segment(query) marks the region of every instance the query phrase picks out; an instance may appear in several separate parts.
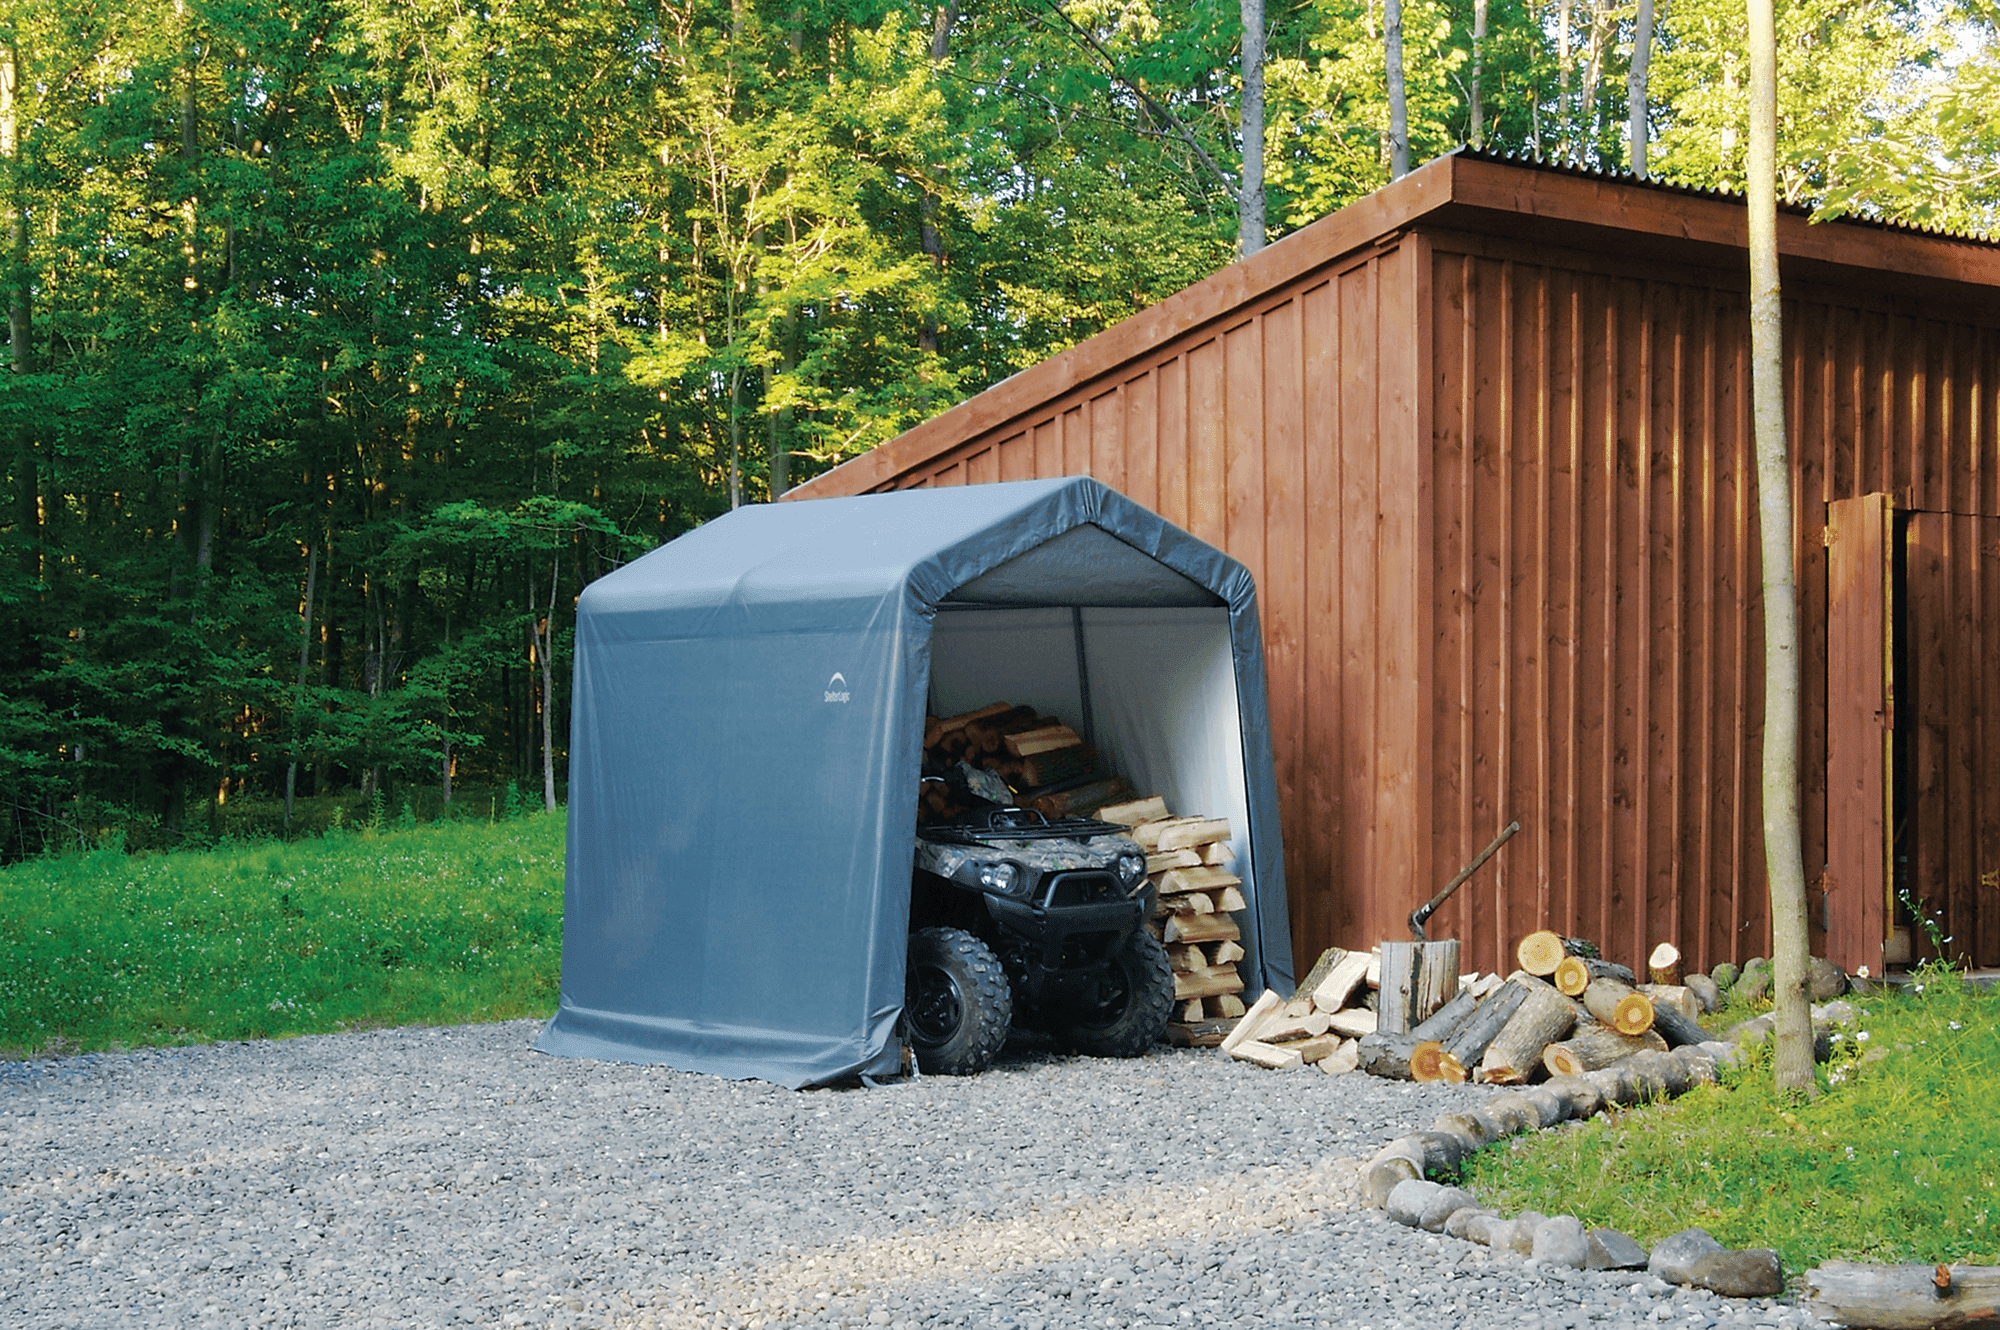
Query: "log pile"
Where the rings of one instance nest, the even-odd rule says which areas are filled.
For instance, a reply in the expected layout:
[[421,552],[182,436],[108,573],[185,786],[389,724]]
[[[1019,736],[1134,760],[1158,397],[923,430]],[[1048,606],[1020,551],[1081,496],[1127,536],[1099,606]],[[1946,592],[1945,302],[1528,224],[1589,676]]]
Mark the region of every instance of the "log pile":
[[1236,914],[1247,908],[1240,878],[1233,872],[1232,825],[1224,818],[1172,816],[1162,797],[1152,796],[1099,806],[1093,815],[1130,828],[1129,836],[1147,852],[1147,873],[1156,890],[1156,904],[1148,925],[1165,947],[1174,971],[1176,1009],[1167,1035],[1173,1043],[1204,1047],[1220,1042],[1223,1032],[1218,1024],[1242,1017],[1246,1009],[1239,995],[1245,986],[1236,966],[1246,955]]
[[[1406,1031],[1383,1027],[1361,1036],[1356,1047],[1356,1067],[1377,1076],[1417,1081],[1474,1079],[1489,1084],[1524,1085],[1550,1077],[1605,1072],[1612,1083],[1629,1071],[1636,1078],[1624,1093],[1643,1095],[1658,1077],[1658,1064],[1643,1057],[1696,1046],[1713,1038],[1698,1022],[1712,1006],[1713,984],[1636,984],[1632,969],[1603,959],[1590,942],[1539,931],[1522,938],[1515,954],[1522,967],[1505,979],[1466,977],[1455,996]],[[1653,976],[1679,978],[1678,952],[1663,944],[1647,959]],[[1390,996],[1385,985],[1381,1001],[1386,1007]]]
[[[997,775],[1010,789],[1015,803],[1053,817],[1092,814],[1102,805],[1130,797],[1131,787],[1122,777],[1102,773],[1098,751],[1062,719],[1038,713],[1034,708],[999,701],[951,717],[927,717],[923,740],[923,769],[928,773],[944,773],[961,762]],[[920,788],[919,821],[926,824],[965,815],[975,807],[969,795],[944,779],[926,779]]]

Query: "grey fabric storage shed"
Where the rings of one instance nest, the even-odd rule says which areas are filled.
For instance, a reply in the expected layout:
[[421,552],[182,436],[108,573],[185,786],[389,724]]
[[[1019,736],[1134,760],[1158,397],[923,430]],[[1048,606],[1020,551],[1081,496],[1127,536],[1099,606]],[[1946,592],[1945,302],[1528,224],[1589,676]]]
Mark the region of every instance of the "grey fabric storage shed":
[[1085,728],[1111,766],[1179,811],[1230,815],[1249,910],[1243,918],[1248,986],[1290,987],[1292,967],[1261,642],[1252,576],[1237,562],[1096,481],[1069,478],[748,507],[728,514],[590,585],[579,600],[573,707],[564,954],[560,1006],[535,1047],[554,1054],[651,1063],[796,1087],[896,1067],[922,732],[927,709],[947,715],[999,699],[1036,706]]

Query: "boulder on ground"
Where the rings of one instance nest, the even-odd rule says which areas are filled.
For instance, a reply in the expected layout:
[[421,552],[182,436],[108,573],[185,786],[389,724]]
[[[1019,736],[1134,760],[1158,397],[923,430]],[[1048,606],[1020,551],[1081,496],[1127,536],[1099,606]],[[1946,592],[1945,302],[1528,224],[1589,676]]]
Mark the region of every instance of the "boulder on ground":
[[1748,1249],[1713,1252],[1703,1256],[1694,1263],[1685,1282],[1694,1287],[1706,1289],[1726,1297],[1739,1298],[1777,1297],[1784,1292],[1784,1280],[1780,1258],[1773,1249]]
[[1670,1284],[1681,1285],[1688,1283],[1695,1264],[1705,1256],[1728,1249],[1704,1229],[1696,1227],[1680,1231],[1664,1239],[1653,1248],[1647,1267],[1649,1272]]
[[1588,1242],[1581,1221],[1571,1214],[1549,1218],[1536,1229],[1532,1242],[1531,1255],[1537,1260],[1574,1269],[1585,1268],[1588,1255]]
[[1590,1230],[1587,1236],[1588,1249],[1585,1268],[1592,1270],[1633,1270],[1647,1268],[1649,1253],[1633,1239],[1616,1229],[1601,1227]]

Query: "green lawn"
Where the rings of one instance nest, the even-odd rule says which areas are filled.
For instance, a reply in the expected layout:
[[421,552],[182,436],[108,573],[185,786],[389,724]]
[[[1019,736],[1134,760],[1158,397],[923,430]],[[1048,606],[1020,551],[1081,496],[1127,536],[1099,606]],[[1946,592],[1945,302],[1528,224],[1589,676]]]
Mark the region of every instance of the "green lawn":
[[1702,1226],[1727,1246],[1776,1248],[1790,1271],[1829,1260],[2000,1263],[2000,1116],[1992,1108],[1993,1087],[2000,1082],[2000,994],[1972,988],[1950,972],[1928,971],[1908,993],[1852,997],[1864,1017],[1818,1072],[1823,1094],[1809,1103],[1787,1103],[1772,1090],[1768,1049],[1744,1068],[1725,1071],[1723,1086],[1699,1089],[1681,1099],[1535,1134],[1481,1153],[1468,1168],[1466,1184],[1483,1202],[1512,1213],[1527,1208],[1618,1228],[1645,1245],[1689,1226]]
[[552,1013],[558,992],[562,932],[564,821],[561,811],[502,821],[332,832],[322,838],[168,854],[127,855],[115,849],[39,860],[0,870],[0,1048],[10,1055],[293,1035],[382,1025],[482,1021]]

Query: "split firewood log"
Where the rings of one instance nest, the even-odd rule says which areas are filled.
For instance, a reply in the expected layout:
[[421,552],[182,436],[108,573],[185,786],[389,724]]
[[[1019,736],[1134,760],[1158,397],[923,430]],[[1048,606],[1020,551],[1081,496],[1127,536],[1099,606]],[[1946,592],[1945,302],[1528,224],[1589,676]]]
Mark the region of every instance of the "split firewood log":
[[1520,984],[1528,990],[1517,1009],[1488,1047],[1479,1064],[1478,1078],[1482,1083],[1523,1084],[1542,1069],[1542,1050],[1564,1037],[1575,1027],[1576,1013],[1569,1000],[1544,981],[1523,977]]
[[1657,1015],[1652,1002],[1628,984],[1609,976],[1603,976],[1592,980],[1580,996],[1584,1006],[1598,1021],[1622,1034],[1636,1036],[1653,1027]]
[[1266,1018],[1283,1007],[1284,999],[1274,990],[1267,989],[1255,1001],[1233,1029],[1223,1040],[1221,1046],[1223,1052],[1229,1052],[1239,1045],[1254,1038]]
[[1647,964],[1649,977],[1654,984],[1673,986],[1681,983],[1681,954],[1676,946],[1670,942],[1660,942],[1649,955]]
[[1109,804],[1099,809],[1096,815],[1100,820],[1132,827],[1151,821],[1166,820],[1169,816],[1164,799],[1159,796],[1150,796],[1145,798]]
[[1358,1040],[1377,1031],[1376,1012],[1364,1007],[1355,1007],[1329,1013],[1330,1029],[1350,1039]]
[[1298,1053],[1306,1065],[1317,1064],[1338,1051],[1343,1042],[1339,1036],[1328,1032],[1281,1045]]
[[1552,1075],[1578,1075],[1604,1067],[1645,1050],[1665,1052],[1668,1046],[1656,1032],[1649,1030],[1637,1036],[1625,1036],[1607,1026],[1593,1025],[1574,1034],[1570,1039],[1549,1045],[1543,1055],[1543,1063]]
[[1218,891],[1223,888],[1240,886],[1241,879],[1223,869],[1204,866],[1172,868],[1159,876],[1157,884],[1163,894]]
[[1633,971],[1624,965],[1596,958],[1566,956],[1560,961],[1550,977],[1552,984],[1561,992],[1573,998],[1582,994],[1592,979],[1603,977],[1615,978],[1632,985],[1636,978]]
[[1191,972],[1175,972],[1174,977],[1174,996],[1176,1000],[1198,999],[1221,994],[1242,992],[1244,981],[1234,966],[1230,965]]
[[1257,1040],[1246,1040],[1228,1051],[1231,1057],[1275,1070],[1290,1070],[1303,1065],[1303,1058],[1299,1052],[1289,1047],[1264,1043]]
[[1240,940],[1242,931],[1232,916],[1226,913],[1190,914],[1172,914],[1166,919],[1162,940],[1167,943],[1230,941]]

